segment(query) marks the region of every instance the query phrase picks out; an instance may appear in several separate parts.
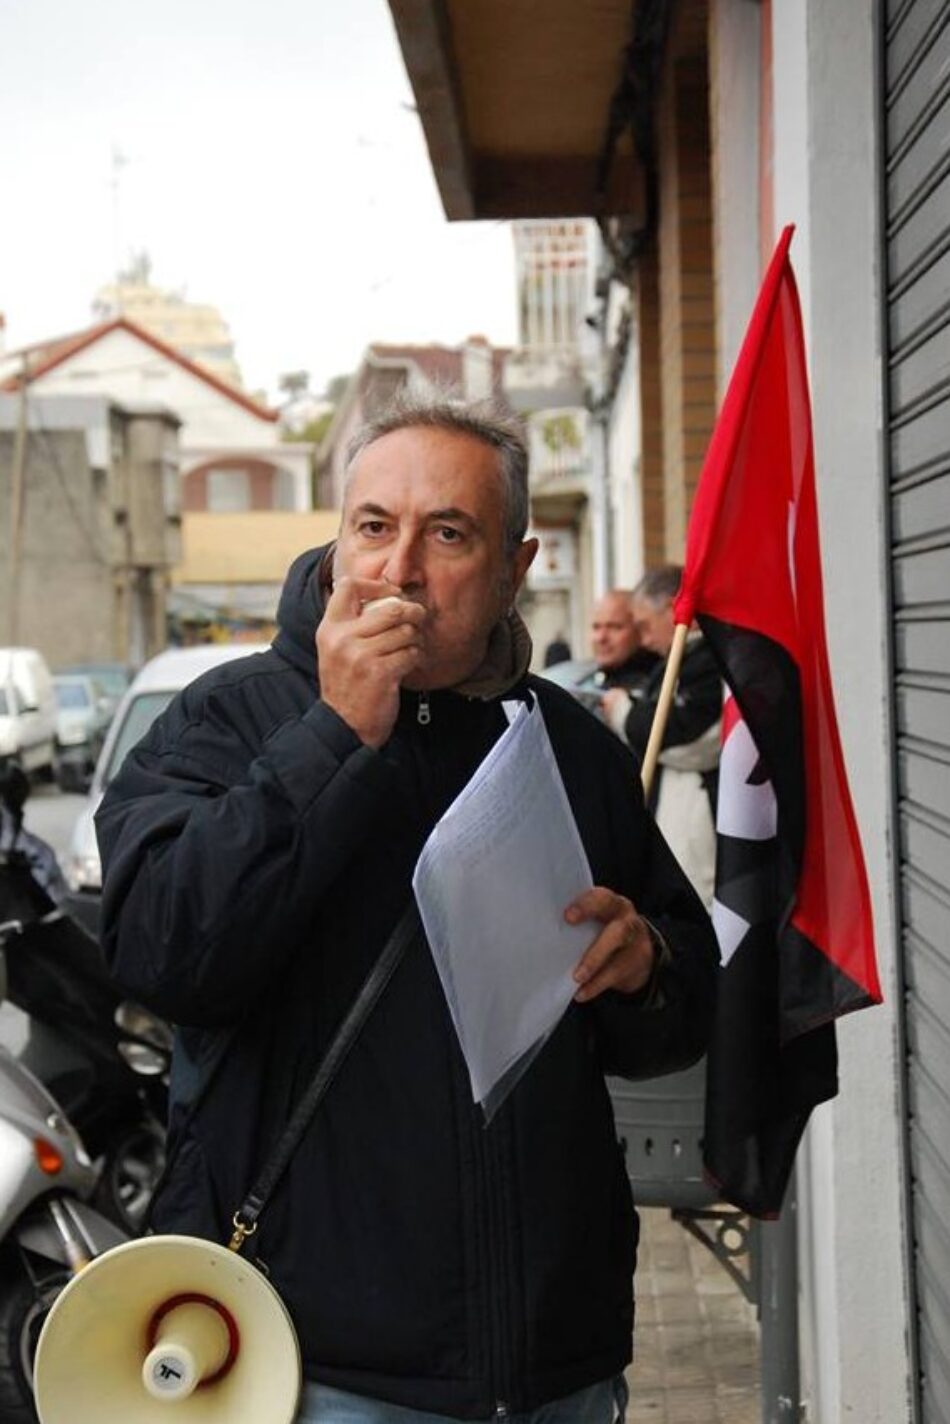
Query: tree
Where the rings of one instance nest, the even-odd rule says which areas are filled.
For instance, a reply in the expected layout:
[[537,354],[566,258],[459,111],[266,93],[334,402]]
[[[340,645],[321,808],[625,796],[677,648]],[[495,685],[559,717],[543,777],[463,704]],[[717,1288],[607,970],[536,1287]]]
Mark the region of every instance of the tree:
[[310,373],[305,370],[298,370],[283,374],[278,379],[278,389],[287,396],[289,403],[309,393]]
[[560,454],[564,451],[577,450],[581,448],[581,439],[574,416],[562,413],[545,418],[541,424],[541,437],[546,447],[554,454]]

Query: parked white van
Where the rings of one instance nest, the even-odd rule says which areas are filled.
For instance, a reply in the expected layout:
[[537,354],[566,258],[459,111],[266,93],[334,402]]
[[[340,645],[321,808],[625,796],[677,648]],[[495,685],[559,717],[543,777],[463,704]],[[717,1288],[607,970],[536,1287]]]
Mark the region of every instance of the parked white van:
[[39,773],[52,777],[55,758],[57,708],[51,672],[42,654],[37,649],[22,647],[0,647],[0,756],[12,757],[27,773]]
[[[93,818],[106,788],[119,769],[127,754],[141,739],[175,694],[202,673],[226,661],[265,650],[270,645],[262,643],[204,644],[202,646],[164,651],[144,665],[123,697],[115,714],[98,760],[85,804],[75,824],[64,868],[70,887],[78,895],[96,897],[96,910],[101,884],[101,868]],[[94,925],[84,913],[82,918],[90,929]]]

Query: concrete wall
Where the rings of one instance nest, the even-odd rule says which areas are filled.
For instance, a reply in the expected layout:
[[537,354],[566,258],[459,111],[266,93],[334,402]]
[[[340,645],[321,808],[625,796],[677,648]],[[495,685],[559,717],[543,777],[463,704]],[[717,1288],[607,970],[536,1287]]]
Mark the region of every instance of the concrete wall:
[[[61,663],[95,660],[139,661],[165,646],[165,599],[168,569],[178,555],[178,473],[177,420],[167,412],[130,412],[99,398],[39,396],[31,387],[26,408],[29,432],[24,475],[22,534],[18,563],[15,640],[39,647],[54,668]],[[0,396],[0,508],[9,509],[15,430],[20,414],[19,397]],[[0,540],[0,570],[10,638],[10,565],[12,538]]]
[[172,575],[175,585],[249,583],[282,584],[291,563],[304,550],[330,542],[337,534],[339,519],[338,511],[323,510],[304,513],[277,511],[227,513],[189,512],[184,515],[182,526],[182,560]]
[[745,0],[713,0],[710,30],[710,94],[714,264],[717,343],[717,396],[721,401],[759,288],[759,191],[760,7]]
[[886,1004],[840,1022],[841,1094],[815,1115],[799,1163],[803,1379],[811,1424],[902,1424],[909,1419],[908,1312],[897,1035],[897,995],[890,754],[889,617],[886,595],[879,316],[881,283],[877,186],[878,85],[874,49],[874,0],[829,5],[826,0],[774,0],[773,29],[775,101],[774,199],[776,232],[788,221],[798,224],[791,255],[800,286],[809,353],[829,645],[841,734],[871,882],[879,959]]
[[610,525],[613,539],[612,582],[618,587],[632,587],[644,571],[641,482],[638,342],[634,339],[630,341],[612,409],[608,433],[608,457],[611,512]]
[[650,248],[638,262],[635,276],[633,340],[639,347],[639,425],[641,437],[639,466],[644,560],[646,567],[656,567],[664,562],[666,554],[663,420],[660,341],[659,264],[655,248]]
[[[15,642],[39,648],[53,669],[62,664],[83,660],[111,660],[115,655],[109,509],[104,478],[95,476],[88,462],[85,436],[82,431],[31,431],[27,443],[25,489],[17,596]],[[0,430],[0,509],[9,510],[11,473],[15,436],[11,430]],[[10,539],[0,539],[0,580],[5,614],[9,614],[10,586]]]

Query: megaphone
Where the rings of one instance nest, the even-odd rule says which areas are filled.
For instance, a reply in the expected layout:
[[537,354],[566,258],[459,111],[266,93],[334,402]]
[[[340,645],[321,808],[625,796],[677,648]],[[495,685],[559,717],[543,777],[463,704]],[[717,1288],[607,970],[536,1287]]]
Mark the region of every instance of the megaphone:
[[300,1353],[296,1333],[282,1300],[260,1271],[236,1253],[217,1244],[191,1237],[166,1235],[128,1242],[95,1258],[64,1289],[52,1307],[40,1336],[34,1366],[35,1399],[41,1424],[291,1424],[297,1412],[301,1382]]

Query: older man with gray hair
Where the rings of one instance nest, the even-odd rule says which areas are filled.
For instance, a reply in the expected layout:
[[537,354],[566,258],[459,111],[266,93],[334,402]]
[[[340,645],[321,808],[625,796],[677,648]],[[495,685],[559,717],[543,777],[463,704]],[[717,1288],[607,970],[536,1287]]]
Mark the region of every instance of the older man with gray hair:
[[589,926],[589,946],[575,968],[575,1000],[490,1123],[476,1109],[441,985],[421,925],[321,1105],[260,1221],[253,1245],[296,1323],[305,1374],[300,1424],[435,1424],[474,1419],[542,1424],[611,1424],[622,1410],[631,1342],[637,1228],[603,1074],[639,1076],[685,1068],[706,1048],[717,956],[708,919],[642,805],[633,757],[562,689],[528,675],[530,637],[513,604],[536,547],[527,539],[527,455],[520,429],[488,409],[440,401],[396,409],[363,430],[353,445],[338,541],[300,556],[287,576],[273,649],[208,673],[178,697],[125,762],[97,817],[105,867],[103,943],[120,983],[178,1025],[167,1175],[153,1215],[157,1229],[222,1239],[255,1174],[411,899],[411,875],[425,839],[506,727],[503,699],[539,702],[596,887],[556,909],[571,923]]
[[[706,905],[711,905],[714,887],[716,846],[715,825],[723,686],[715,660],[699,629],[693,627],[688,634],[675,694],[666,724],[655,782],[651,790],[651,806],[666,840]],[[674,628],[673,604],[683,574],[679,565],[665,565],[646,572],[632,593],[633,615],[642,646],[659,655],[662,660],[643,684],[626,693],[605,693],[605,715],[609,723],[642,760],[659,700],[666,660],[672,647]]]

